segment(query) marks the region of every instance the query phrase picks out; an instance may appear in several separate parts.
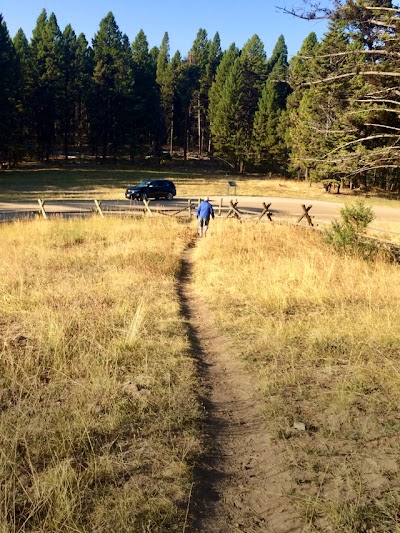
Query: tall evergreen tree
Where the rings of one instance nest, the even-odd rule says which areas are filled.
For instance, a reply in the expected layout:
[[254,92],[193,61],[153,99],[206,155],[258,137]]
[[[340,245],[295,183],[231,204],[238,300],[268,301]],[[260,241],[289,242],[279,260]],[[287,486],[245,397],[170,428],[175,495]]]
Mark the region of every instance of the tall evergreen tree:
[[175,75],[176,85],[175,96],[174,101],[176,137],[183,147],[184,155],[186,161],[190,143],[190,133],[192,130],[192,120],[195,115],[193,108],[197,101],[193,97],[198,86],[198,70],[196,65],[192,64],[187,60],[182,60],[178,51],[171,60],[171,67]]
[[62,110],[60,119],[62,136],[63,136],[64,156],[67,161],[70,149],[75,143],[76,118],[75,114],[78,95],[79,74],[78,67],[78,45],[75,33],[70,25],[67,25],[63,33],[62,38],[62,93],[60,96],[61,110]]
[[[307,114],[308,104],[308,97],[304,100],[303,105],[300,105],[306,88],[306,83],[312,79],[312,62],[318,52],[319,43],[315,32],[311,32],[303,42],[298,54],[292,57],[289,63],[288,78],[292,91],[287,100],[287,117],[281,117],[286,120],[288,131],[285,137],[289,146],[289,153],[293,150],[291,157],[292,161],[292,169],[304,174],[307,178],[309,173],[310,163],[305,161],[306,157],[299,141],[303,132],[304,120],[309,120],[311,115]],[[305,131],[303,135],[308,135]],[[308,144],[307,140],[304,147]],[[306,118],[303,114],[306,113]],[[297,163],[293,164],[294,160]],[[293,154],[297,152],[296,156]]]
[[288,53],[286,44],[283,36],[280,36],[273,52],[272,56],[273,60],[269,59],[268,66],[269,73],[268,80],[273,82],[276,86],[276,89],[278,101],[278,107],[282,110],[286,110],[287,100],[291,90],[288,80]]
[[[235,59],[237,52],[234,44],[224,56],[217,71],[215,82],[210,89],[210,115],[212,138],[217,153],[234,161],[234,165],[240,172],[244,171],[246,163],[252,159],[252,152],[254,145],[252,140],[254,119],[263,87],[267,77],[267,65],[264,47],[258,36],[254,35],[245,45],[240,55]],[[224,116],[225,113],[232,113],[236,120],[235,124],[240,134],[239,138],[231,131],[232,125],[231,117]],[[239,111],[234,98],[242,104]],[[232,140],[239,143],[233,150]]]
[[164,130],[166,133],[168,138],[170,154],[172,155],[173,150],[174,130],[175,108],[176,84],[177,84],[176,75],[176,70],[182,60],[175,60],[175,66],[170,60],[170,52],[169,37],[168,33],[165,33],[162,41],[157,59],[157,75],[156,80],[160,88],[161,108],[162,106]]
[[76,118],[76,134],[75,143],[81,152],[88,147],[90,134],[90,130],[89,111],[92,106],[91,103],[94,99],[93,64],[93,50],[88,44],[85,35],[81,33],[77,38],[76,64],[78,74],[75,116]]
[[220,95],[220,102],[217,108],[211,124],[212,133],[216,154],[231,163],[236,170],[242,173],[245,169],[245,165],[248,159],[250,147],[250,138],[247,129],[246,90],[247,86],[245,77],[246,73],[240,57],[238,57],[230,71]]
[[236,60],[239,56],[239,50],[233,42],[228,49],[223,53],[221,61],[218,66],[216,71],[215,78],[210,88],[208,96],[209,98],[208,120],[210,124],[211,136],[211,140],[213,143],[213,137],[214,131],[213,124],[215,120],[221,100],[221,96],[223,91],[224,85],[231,70]]
[[210,95],[211,87],[215,79],[217,70],[222,58],[222,53],[219,33],[217,32],[214,36],[213,40],[210,42],[208,59],[207,63],[203,89],[205,97],[204,102],[205,111],[204,120],[205,125],[204,130],[204,147],[207,147],[207,151],[211,152],[211,137],[209,117]]
[[311,79],[310,62],[317,55],[319,44],[315,32],[311,32],[304,40],[298,54],[292,57],[289,63],[289,78],[292,89],[295,90],[301,89],[302,85]]
[[18,121],[15,133],[15,142],[14,151],[16,159],[20,160],[26,155],[33,156],[34,154],[31,147],[34,137],[33,121],[32,98],[33,87],[32,56],[29,43],[22,29],[19,29],[13,40],[14,47],[17,55],[17,59],[15,68],[18,75],[18,110],[17,119]]
[[131,108],[130,103],[133,87],[132,63],[128,38],[122,34],[118,27],[113,14],[110,12],[100,23],[100,27],[93,40],[94,66],[93,80],[95,87],[95,96],[91,110],[91,119],[94,148],[101,146],[102,161],[106,160],[110,147],[115,161],[120,150],[129,137]]
[[286,102],[289,90],[287,84],[283,81],[286,75],[287,65],[282,55],[276,62],[265,85],[260,99],[258,105],[258,109],[255,115],[253,131],[253,145],[257,163],[266,165],[269,170],[285,170],[287,165],[287,151],[285,137],[284,125],[281,121],[286,108]]
[[[348,99],[351,93],[351,86],[349,80],[340,78],[334,83],[317,83],[304,91],[298,110],[292,109],[291,118],[290,136],[292,145],[292,152],[291,159],[293,167],[304,171],[307,177],[311,169],[313,179],[327,178],[339,170],[336,163],[328,164],[324,162],[326,155],[336,148],[339,143],[348,141],[352,139],[352,134],[343,117],[348,104]],[[345,68],[349,58],[345,53],[348,49],[349,41],[341,23],[337,22],[331,24],[318,50],[318,54],[312,63],[311,70],[317,80],[324,80],[332,76],[341,68]]]
[[207,67],[209,59],[210,49],[210,42],[208,38],[206,30],[200,28],[188,56],[188,64],[196,71],[197,81],[193,96],[192,107],[195,111],[197,119],[197,142],[199,154],[203,153],[205,140],[206,120],[206,114],[207,110],[206,106],[207,92]]
[[255,115],[258,108],[258,103],[267,78],[267,66],[266,55],[263,44],[258,36],[254,35],[251,39],[249,39],[243,48],[239,58],[243,71],[244,83],[242,99],[243,105],[243,110],[241,118],[242,121],[240,125],[244,138],[242,144],[247,151],[243,154],[243,161],[241,164],[241,171],[243,171],[245,162],[251,161],[252,157],[252,140],[254,120]]
[[268,74],[271,73],[278,61],[282,61],[282,58],[286,63],[287,61],[288,52],[285,40],[283,35],[280,35],[271,55],[267,62],[267,70]]
[[0,15],[0,70],[1,74],[0,79],[0,113],[1,117],[0,126],[0,164],[5,162],[10,163],[14,160],[13,150],[14,152],[15,134],[17,126],[17,113],[19,81],[17,58],[14,46],[10,38],[6,24],[3,19],[2,15]]
[[136,37],[132,45],[133,74],[134,82],[133,100],[134,104],[132,141],[133,155],[147,146],[151,145],[159,153],[160,149],[162,133],[160,129],[161,121],[160,92],[156,82],[156,74],[152,57],[150,55],[148,47],[148,41],[142,29]]
[[31,45],[35,69],[34,76],[33,109],[35,114],[34,118],[37,132],[38,155],[41,160],[46,159],[47,161],[54,152],[57,140],[56,136],[61,112],[61,102],[60,95],[62,91],[62,35],[53,12],[47,20],[47,10],[43,10],[37,21],[33,34]]

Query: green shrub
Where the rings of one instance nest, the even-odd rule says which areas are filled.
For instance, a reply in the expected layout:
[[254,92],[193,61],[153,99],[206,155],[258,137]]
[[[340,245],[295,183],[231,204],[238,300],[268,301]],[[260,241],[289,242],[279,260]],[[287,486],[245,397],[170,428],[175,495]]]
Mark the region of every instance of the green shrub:
[[369,254],[371,251],[365,241],[359,238],[364,234],[369,223],[374,219],[374,215],[372,209],[361,200],[357,200],[354,204],[347,203],[340,211],[341,221],[334,220],[329,227],[325,229],[324,234],[325,241],[338,250],[357,252],[364,251],[367,246]]
[[374,214],[372,208],[368,206],[367,207],[362,200],[358,200],[352,204],[348,203],[340,211],[341,216],[345,225],[353,228],[356,233],[364,233],[369,223],[371,223],[374,218]]

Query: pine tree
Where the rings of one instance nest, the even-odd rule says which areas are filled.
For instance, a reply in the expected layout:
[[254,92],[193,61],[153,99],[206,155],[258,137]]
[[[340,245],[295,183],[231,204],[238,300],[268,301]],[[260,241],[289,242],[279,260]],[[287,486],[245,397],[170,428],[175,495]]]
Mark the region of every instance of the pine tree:
[[319,45],[315,32],[311,32],[302,43],[299,53],[290,60],[289,67],[289,76],[290,84],[293,90],[300,89],[302,85],[311,79],[310,65],[311,61],[317,54]]
[[[351,91],[351,85],[349,80],[340,78],[331,83],[317,83],[303,92],[298,110],[292,109],[291,116],[290,136],[292,149],[291,160],[292,168],[304,171],[307,178],[311,170],[313,179],[329,179],[331,175],[340,172],[337,162],[340,157],[334,161],[328,162],[326,156],[338,147],[342,143],[352,139],[352,132],[347,126],[344,117]],[[336,52],[347,52],[349,43],[348,38],[343,30],[343,25],[339,22],[330,24],[330,28],[318,49],[318,53],[309,68],[316,80],[324,80],[335,74],[340,68],[345,68],[349,57],[345,54],[341,55]]]
[[245,165],[248,158],[250,138],[246,130],[247,126],[247,114],[245,105],[246,89],[247,86],[245,77],[246,73],[240,57],[235,60],[227,78],[220,95],[220,102],[217,108],[211,124],[211,128],[216,154],[231,163],[235,169],[241,173],[245,171]]
[[170,154],[172,155],[173,148],[174,126],[174,100],[176,80],[175,81],[174,70],[170,63],[170,52],[169,37],[168,33],[165,33],[160,47],[157,59],[156,81],[160,89],[161,104],[163,115],[163,120],[164,130],[167,134],[169,141]]
[[[240,172],[244,172],[245,166],[252,158],[253,140],[252,142],[254,120],[262,90],[267,77],[267,69],[266,56],[263,45],[256,34],[245,45],[239,57],[232,62],[236,54],[234,44],[223,58],[217,72],[215,82],[210,91],[210,116],[212,139],[217,153],[231,161]],[[236,135],[232,130],[233,123],[240,134]],[[237,144],[236,148],[233,147],[233,139]],[[227,112],[232,114],[232,116],[224,116]],[[230,120],[235,116],[235,121]],[[240,101],[240,108],[237,107]]]
[[77,83],[77,92],[75,105],[76,133],[75,143],[81,153],[88,146],[90,134],[89,109],[94,106],[90,103],[94,100],[93,63],[93,50],[88,44],[85,35],[81,33],[77,38],[76,65],[78,74]]
[[178,51],[171,60],[171,67],[173,70],[176,82],[176,86],[174,104],[175,125],[176,137],[183,147],[185,161],[186,160],[190,144],[190,133],[192,130],[192,120],[195,115],[193,107],[197,101],[192,97],[198,88],[198,68],[187,60],[182,60]]
[[277,62],[271,74],[271,79],[267,80],[258,104],[258,109],[255,115],[253,133],[253,147],[257,164],[264,164],[269,171],[285,170],[287,163],[287,153],[284,132],[281,127],[281,118],[285,108],[285,102],[281,93],[279,84],[273,79],[274,69],[280,66]]
[[285,40],[283,35],[280,35],[271,55],[267,62],[267,73],[270,74],[274,68],[278,61],[282,61],[282,57],[287,62],[288,51]]
[[257,35],[254,35],[245,45],[242,50],[239,60],[243,70],[244,84],[242,97],[243,109],[240,126],[244,137],[242,144],[246,151],[243,155],[243,163],[240,171],[244,171],[244,163],[252,160],[252,152],[251,148],[254,122],[254,118],[257,110],[260,97],[267,78],[267,65],[266,56],[263,44]]
[[268,67],[269,73],[268,80],[273,82],[276,86],[276,90],[278,101],[278,108],[285,111],[287,104],[287,99],[291,92],[290,86],[288,82],[288,67],[289,67],[287,58],[288,54],[287,47],[283,36],[280,36],[274,49],[272,57],[268,63]]
[[0,79],[0,112],[1,116],[0,127],[0,165],[5,162],[11,164],[14,159],[14,155],[15,131],[17,127],[17,111],[19,80],[19,75],[17,57],[14,46],[10,38],[6,24],[3,19],[2,15],[0,15],[0,70],[1,74]]
[[160,92],[156,82],[156,75],[153,60],[149,53],[148,42],[142,29],[136,37],[132,45],[133,74],[134,84],[133,98],[134,108],[132,125],[133,129],[132,134],[132,149],[131,156],[143,150],[147,146],[152,145],[159,157],[162,137],[162,132],[160,128],[161,122]]
[[197,119],[197,142],[199,155],[203,153],[205,136],[205,119],[207,110],[206,106],[207,88],[207,68],[210,50],[210,42],[208,39],[206,30],[200,28],[188,56],[188,62],[191,67],[196,70],[197,81],[195,89],[193,93],[193,99],[192,106],[196,113]]
[[211,136],[211,140],[213,143],[213,124],[215,120],[221,100],[221,94],[222,94],[224,85],[236,59],[239,57],[239,51],[233,42],[227,50],[223,53],[221,61],[217,68],[214,80],[209,91],[208,97],[209,99],[208,119],[210,126]]
[[78,47],[76,36],[71,26],[67,24],[62,36],[62,73],[63,77],[62,82],[62,94],[60,98],[62,112],[61,117],[61,129],[63,137],[64,153],[64,158],[68,160],[70,147],[75,144],[75,131],[76,127],[75,114],[76,106],[78,95],[78,79],[79,75],[77,59]]
[[29,43],[22,29],[19,29],[13,40],[14,47],[17,55],[16,74],[18,74],[18,80],[17,84],[18,88],[17,123],[15,131],[14,152],[16,160],[20,160],[26,155],[33,156],[32,146],[35,132],[34,127],[32,101],[32,95],[34,86],[33,73],[32,56]]
[[38,157],[42,160],[46,158],[47,162],[54,152],[56,145],[56,133],[62,109],[60,96],[62,89],[62,35],[53,12],[47,20],[47,12],[43,10],[37,21],[33,34],[31,46],[35,70],[34,75],[33,109],[35,114],[34,118],[37,134]]
[[204,93],[204,104],[205,110],[204,121],[205,125],[204,130],[204,146],[207,146],[207,151],[211,152],[211,139],[209,115],[210,97],[210,91],[216,76],[216,73],[222,58],[222,53],[219,33],[217,32],[211,42],[210,42],[208,59],[207,63],[203,89]]
[[113,15],[110,11],[107,16],[100,22],[100,27],[93,40],[94,66],[93,80],[95,87],[95,95],[91,110],[91,118],[93,141],[95,147],[101,146],[102,160],[105,161],[110,147],[115,162],[119,151],[129,138],[130,128],[130,119],[132,108],[130,104],[133,87],[132,60],[131,61],[129,42],[126,36],[122,34],[118,27]]
[[261,96],[258,102],[258,109],[255,115],[253,131],[253,148],[257,164],[265,164],[269,170],[285,170],[287,165],[287,151],[285,139],[286,138],[285,129],[286,124],[283,118],[287,103],[287,99],[291,91],[287,82],[288,72],[287,49],[284,37],[280,36],[274,49],[271,57],[268,63],[267,68],[269,75]]

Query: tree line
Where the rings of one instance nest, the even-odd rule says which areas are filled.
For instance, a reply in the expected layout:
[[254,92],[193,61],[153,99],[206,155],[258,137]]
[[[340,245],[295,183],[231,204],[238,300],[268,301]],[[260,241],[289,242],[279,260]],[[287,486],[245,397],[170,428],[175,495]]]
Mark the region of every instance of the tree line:
[[145,33],[141,30],[132,43],[120,30],[111,11],[102,21],[90,46],[83,34],[77,36],[70,25],[61,32],[55,15],[41,11],[30,41],[20,29],[12,40],[0,14],[0,105],[2,116],[0,131],[0,161],[15,164],[27,158],[48,161],[55,157],[68,158],[75,153],[90,155],[103,161],[127,158],[134,162],[150,153],[159,158],[180,148],[186,158],[189,150],[219,158],[238,172],[249,170],[273,171],[331,183],[345,180],[397,190],[399,186],[398,156],[400,93],[398,64],[400,56],[398,30],[400,10],[389,0],[334,0],[328,8],[326,2],[305,2],[303,11],[292,11],[290,15],[310,19],[329,17],[328,29],[320,42],[313,31],[306,37],[299,52],[289,60],[284,35],[280,36],[269,59],[259,37],[254,34],[240,50],[235,44],[222,51],[218,32],[210,40],[205,29],[200,29],[186,57],[177,52],[170,57],[169,36],[165,33],[160,46],[150,49]]

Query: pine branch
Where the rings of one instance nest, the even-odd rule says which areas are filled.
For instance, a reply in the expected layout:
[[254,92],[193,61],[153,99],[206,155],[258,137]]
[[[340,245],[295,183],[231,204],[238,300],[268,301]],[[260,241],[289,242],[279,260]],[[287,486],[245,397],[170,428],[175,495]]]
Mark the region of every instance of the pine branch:
[[400,128],[398,128],[391,126],[380,124],[369,123],[365,123],[366,126],[370,126],[374,127],[383,128],[389,129],[395,131],[400,131]]
[[377,139],[386,138],[395,138],[399,140],[400,140],[399,135],[391,134],[379,134],[375,135],[372,135],[354,140],[346,143],[334,149],[326,155],[329,155],[338,151],[348,146],[352,145],[366,141]]
[[362,75],[380,76],[385,77],[400,77],[400,72],[375,71],[359,71],[355,72],[351,72],[318,80],[307,82],[301,85],[302,87],[306,87],[323,83],[356,76],[361,74]]
[[354,102],[365,103],[389,103],[398,106],[400,106],[400,102],[398,101],[386,99],[374,98],[369,98],[365,99],[358,99],[354,100]]
[[[336,57],[347,56],[355,54],[370,55],[378,55],[400,57],[400,52],[395,52],[382,49],[378,49],[370,50],[364,49],[366,50],[346,50],[346,51],[327,54],[321,54],[323,55],[318,54],[317,59],[324,59]],[[298,57],[301,59],[305,59],[309,60],[314,59],[314,56],[307,56],[299,55]]]

